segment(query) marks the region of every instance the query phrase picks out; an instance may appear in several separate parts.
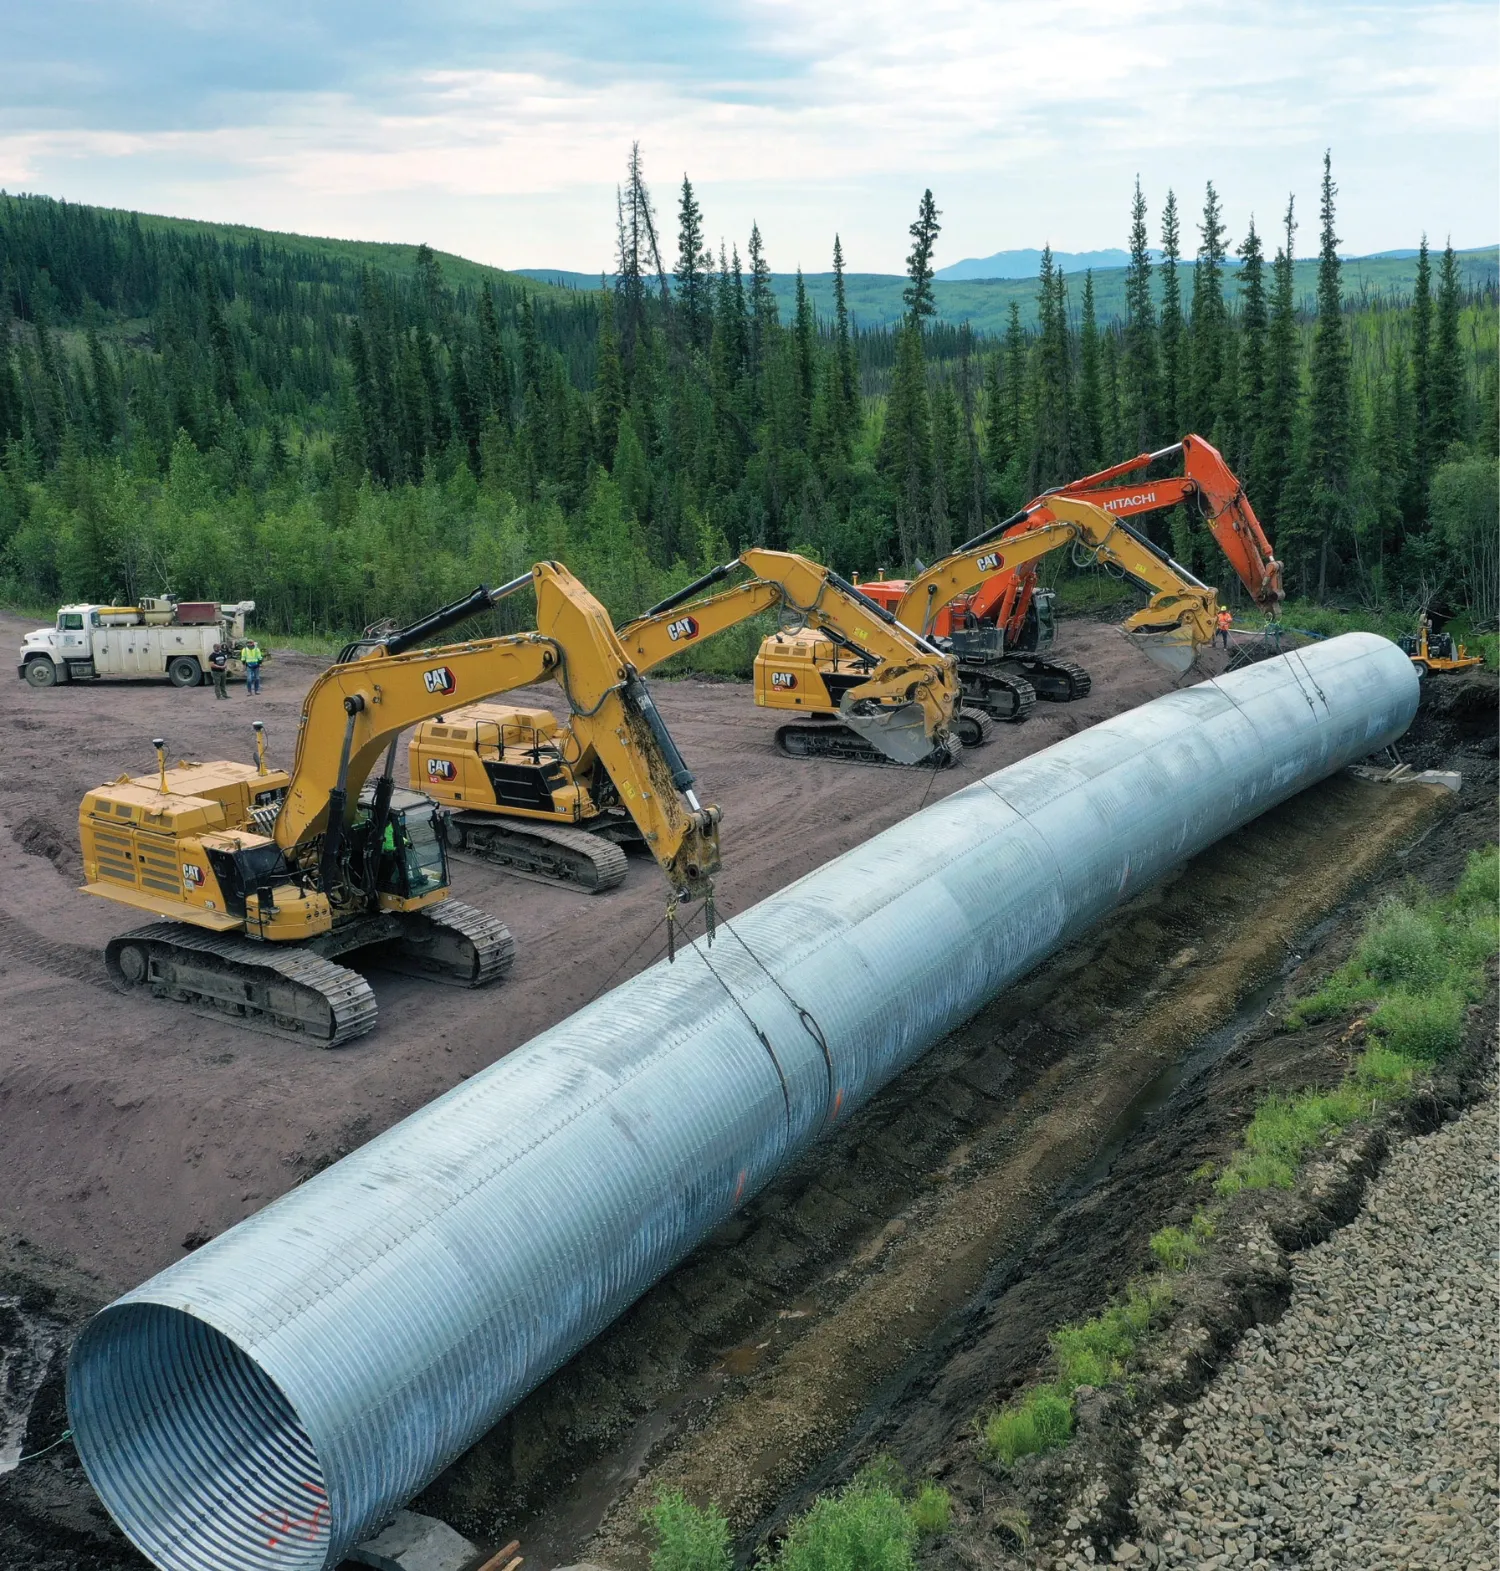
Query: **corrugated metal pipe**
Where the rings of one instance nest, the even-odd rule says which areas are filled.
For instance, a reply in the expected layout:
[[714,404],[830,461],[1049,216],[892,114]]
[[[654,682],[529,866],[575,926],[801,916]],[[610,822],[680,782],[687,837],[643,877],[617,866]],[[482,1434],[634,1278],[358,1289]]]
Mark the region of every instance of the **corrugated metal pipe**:
[[102,1311],[80,1336],[70,1360],[68,1404],[75,1442],[94,1487],[126,1533],[157,1566],[175,1571],[270,1571],[332,1566],[819,1137],[1016,978],[1152,880],[1280,801],[1400,737],[1415,714],[1419,688],[1410,661],[1385,639],[1356,633],[1171,694],[1100,724],[965,788],[859,846],[723,925],[711,950],[701,941],[615,989]]

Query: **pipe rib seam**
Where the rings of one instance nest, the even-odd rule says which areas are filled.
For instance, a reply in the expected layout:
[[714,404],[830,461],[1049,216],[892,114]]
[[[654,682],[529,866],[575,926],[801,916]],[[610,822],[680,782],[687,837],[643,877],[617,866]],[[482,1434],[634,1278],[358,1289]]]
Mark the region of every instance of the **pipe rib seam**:
[[1416,712],[1419,685],[1409,659],[1385,639],[1356,633],[1164,696],[1067,739],[929,806],[723,924],[727,941],[646,969],[100,1312],[70,1355],[68,1408],[78,1452],[99,1495],[127,1535],[161,1571],[306,1571],[333,1566],[811,1144],[1011,983],[1150,882],[1289,796],[1398,739]]

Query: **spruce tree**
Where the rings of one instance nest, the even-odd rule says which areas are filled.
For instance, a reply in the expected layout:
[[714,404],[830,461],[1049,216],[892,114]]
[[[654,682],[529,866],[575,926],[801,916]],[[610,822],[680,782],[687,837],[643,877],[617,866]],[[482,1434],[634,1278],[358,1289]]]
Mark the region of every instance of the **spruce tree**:
[[[476,394],[485,417],[493,417],[508,426],[511,416],[511,397],[510,382],[499,322],[491,289],[485,286],[480,292],[478,313],[479,331],[479,365],[476,377]],[[612,316],[613,306],[607,299],[602,309]]]
[[1092,273],[1090,268],[1085,275],[1080,336],[1079,410],[1079,460],[1082,468],[1092,471],[1100,467],[1104,450],[1104,421],[1100,345]]
[[1251,468],[1254,484],[1252,494],[1259,517],[1276,539],[1276,528],[1282,520],[1282,503],[1291,477],[1293,461],[1293,438],[1299,394],[1298,339],[1294,285],[1294,197],[1289,197],[1284,222],[1284,239],[1273,264],[1273,285],[1267,339],[1265,384]]
[[1407,532],[1414,537],[1424,531],[1427,523],[1429,484],[1432,466],[1431,445],[1431,392],[1433,311],[1430,258],[1426,232],[1420,239],[1411,310],[1411,373],[1415,436],[1413,459],[1408,469],[1402,502]]
[[1132,204],[1130,239],[1130,261],[1126,277],[1126,304],[1124,348],[1124,414],[1130,442],[1139,452],[1152,447],[1160,424],[1158,409],[1158,346],[1156,318],[1151,285],[1152,268],[1146,224],[1147,208],[1137,176]]
[[1187,424],[1211,439],[1216,438],[1224,361],[1224,340],[1227,328],[1222,290],[1226,235],[1218,197],[1211,180],[1207,185],[1192,294],[1190,396]]
[[1326,152],[1320,202],[1320,251],[1317,297],[1317,318],[1310,361],[1309,436],[1307,455],[1307,489],[1311,527],[1318,560],[1316,592],[1320,600],[1326,598],[1330,569],[1337,567],[1337,554],[1348,531],[1350,519],[1349,488],[1353,453],[1350,354],[1347,328],[1342,315],[1341,272],[1335,229],[1336,186],[1331,176],[1331,154]]
[[1252,496],[1259,494],[1253,480],[1253,447],[1265,393],[1268,314],[1264,277],[1264,256],[1252,214],[1246,236],[1237,253],[1242,261],[1239,277],[1241,297],[1237,405],[1239,416],[1235,423],[1237,437],[1229,460],[1249,486]]
[[1459,331],[1460,326],[1461,294],[1458,265],[1450,240],[1443,253],[1439,273],[1439,287],[1431,359],[1429,391],[1430,419],[1427,439],[1429,464],[1433,469],[1444,461],[1449,446],[1463,436],[1463,362]]
[[1163,442],[1176,440],[1184,433],[1185,377],[1185,337],[1178,264],[1180,257],[1180,229],[1174,193],[1169,189],[1163,211],[1162,226],[1162,299],[1160,315],[1161,375],[1161,401],[1156,438]]
[[931,190],[927,188],[922,197],[917,218],[908,229],[913,243],[907,259],[907,271],[910,282],[903,293],[909,320],[920,328],[925,319],[935,314],[933,291],[933,253],[941,227],[938,221],[940,213],[935,206]]
[[679,204],[678,258],[674,272],[679,307],[685,319],[687,341],[694,348],[706,348],[711,328],[711,314],[709,304],[709,273],[712,263],[711,255],[706,252],[701,211],[690,181],[684,173]]
[[1034,382],[1033,431],[1034,440],[1030,484],[1033,493],[1072,478],[1074,466],[1071,414],[1070,360],[1067,328],[1065,283],[1062,269],[1055,264],[1048,244],[1043,251],[1039,270],[1038,313],[1040,319]]
[[771,271],[765,257],[761,235],[757,224],[752,223],[748,251],[751,268],[750,291],[750,359],[752,375],[758,384],[765,370],[774,328],[777,323],[777,308],[771,281]]
[[597,461],[606,467],[612,465],[619,437],[619,429],[625,406],[625,388],[614,325],[613,300],[606,296],[600,312],[597,362],[594,382],[596,450]]
[[1004,383],[1004,352],[997,349],[988,359],[985,372],[984,402],[985,458],[992,484],[1005,469],[1011,457],[1010,430]]
[[808,298],[801,268],[797,267],[795,278],[795,311],[793,329],[793,342],[798,402],[799,445],[805,445],[807,424],[810,417],[814,388],[816,325],[813,311]]
[[839,237],[836,233],[833,254],[833,268],[835,315],[835,347],[839,382],[845,408],[851,420],[857,414],[858,398],[858,378],[847,306],[844,273],[844,260]]
[[965,321],[960,330],[960,406],[963,429],[963,450],[964,485],[951,488],[953,497],[966,497],[963,513],[964,533],[971,537],[982,529],[986,502],[985,476],[979,439],[973,364],[973,336],[969,323]]
[[903,566],[912,566],[927,534],[933,457],[931,416],[921,332],[915,321],[907,320],[897,329],[896,352],[881,439],[880,461],[893,493],[897,543]]

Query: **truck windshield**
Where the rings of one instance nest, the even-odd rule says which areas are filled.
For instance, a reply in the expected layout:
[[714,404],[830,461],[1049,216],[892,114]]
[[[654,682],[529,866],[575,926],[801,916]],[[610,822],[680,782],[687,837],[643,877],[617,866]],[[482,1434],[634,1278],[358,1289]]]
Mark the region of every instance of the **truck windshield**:
[[429,809],[409,811],[404,815],[404,833],[407,895],[415,897],[446,886],[447,878],[445,850],[437,834],[433,811]]

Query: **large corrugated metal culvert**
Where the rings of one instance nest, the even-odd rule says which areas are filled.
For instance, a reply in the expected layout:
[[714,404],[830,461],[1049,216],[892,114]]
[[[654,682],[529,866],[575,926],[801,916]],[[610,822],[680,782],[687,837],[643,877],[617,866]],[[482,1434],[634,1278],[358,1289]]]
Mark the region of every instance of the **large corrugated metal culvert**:
[[168,1571],[277,1571],[332,1566],[818,1137],[1029,968],[1159,875],[1287,797],[1400,737],[1416,712],[1418,684],[1409,660],[1385,639],[1354,634],[1169,695],[1089,729],[930,806],[723,925],[711,950],[701,941],[602,997],[98,1314],[74,1346],[68,1400],[76,1445],[95,1488],[131,1540]]

